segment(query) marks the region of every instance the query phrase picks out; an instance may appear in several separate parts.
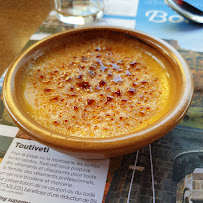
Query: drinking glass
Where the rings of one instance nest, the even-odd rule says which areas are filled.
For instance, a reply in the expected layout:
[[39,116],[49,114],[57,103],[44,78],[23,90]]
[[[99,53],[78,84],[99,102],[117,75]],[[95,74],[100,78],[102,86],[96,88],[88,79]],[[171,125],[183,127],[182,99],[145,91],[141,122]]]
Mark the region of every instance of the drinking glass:
[[90,23],[103,17],[103,0],[55,0],[55,5],[56,15],[57,19],[65,23],[76,25],[82,25],[88,23]]

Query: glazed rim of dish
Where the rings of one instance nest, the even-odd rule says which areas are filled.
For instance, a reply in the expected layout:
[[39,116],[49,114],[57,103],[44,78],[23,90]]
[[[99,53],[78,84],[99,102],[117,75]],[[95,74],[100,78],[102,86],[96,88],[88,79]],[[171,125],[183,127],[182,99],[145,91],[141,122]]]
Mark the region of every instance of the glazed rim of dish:
[[[8,70],[4,80],[3,91],[3,97],[5,106],[16,125],[25,133],[36,140],[46,145],[59,148],[63,151],[67,149],[74,151],[82,151],[87,152],[96,151],[94,152],[110,149],[125,148],[130,145],[144,145],[140,143],[148,144],[154,141],[164,135],[177,125],[177,124],[183,117],[189,108],[193,94],[193,82],[192,75],[188,66],[179,53],[170,45],[164,41],[158,38],[142,32],[140,31],[125,28],[101,26],[99,27],[90,27],[78,28],[59,33],[57,33],[39,41],[21,53],[19,57],[13,62]],[[16,86],[15,87],[16,74],[21,66],[27,61],[37,55],[41,51],[40,48],[46,46],[52,41],[59,39],[64,36],[68,36],[70,33],[97,30],[118,31],[119,32],[131,35],[137,38],[146,44],[158,50],[161,54],[165,56],[172,65],[178,67],[180,84],[183,87],[179,91],[177,100],[166,115],[154,123],[140,130],[127,134],[119,136],[102,138],[91,138],[71,136],[64,136],[48,129],[37,123],[24,112],[23,107],[20,103],[19,92]]]

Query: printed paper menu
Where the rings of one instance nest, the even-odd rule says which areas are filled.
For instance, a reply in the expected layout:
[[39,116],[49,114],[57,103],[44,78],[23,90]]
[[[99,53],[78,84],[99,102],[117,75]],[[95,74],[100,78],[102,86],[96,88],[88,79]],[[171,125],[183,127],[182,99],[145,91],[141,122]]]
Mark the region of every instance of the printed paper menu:
[[62,154],[48,147],[38,143],[38,142],[14,138],[14,139],[3,160],[0,166],[0,202],[15,202],[32,203],[45,202],[54,203],[60,201],[61,203],[66,202],[79,202],[98,203],[102,202],[108,169],[109,163],[109,159],[101,160],[85,160]]

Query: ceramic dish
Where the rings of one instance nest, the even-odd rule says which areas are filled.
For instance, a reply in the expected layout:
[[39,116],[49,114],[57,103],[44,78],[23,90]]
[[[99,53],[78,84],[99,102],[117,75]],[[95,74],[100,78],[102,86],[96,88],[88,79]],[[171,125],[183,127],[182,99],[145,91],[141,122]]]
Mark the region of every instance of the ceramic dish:
[[[135,30],[116,27],[87,27],[83,28],[79,28],[55,34],[42,40],[31,46],[23,52],[20,55],[11,65],[6,75],[3,86],[3,97],[5,105],[11,117],[17,126],[25,133],[35,140],[63,153],[82,158],[93,159],[100,159],[119,156],[133,152],[146,145],[158,139],[163,136],[175,127],[184,116],[189,108],[193,94],[193,84],[192,75],[187,64],[178,52],[171,46],[162,40],[148,34]],[[164,116],[148,126],[130,133],[124,134],[118,136],[104,137],[88,137],[66,136],[62,133],[57,132],[45,127],[34,120],[27,112],[26,103],[23,97],[21,85],[22,87],[22,67],[31,60],[33,60],[44,53],[52,47],[59,43],[64,43],[74,35],[81,35],[85,32],[104,32],[114,32],[129,36],[138,40],[158,52],[170,65],[171,73],[174,79],[173,84],[174,87],[172,95],[170,99],[168,110]]]

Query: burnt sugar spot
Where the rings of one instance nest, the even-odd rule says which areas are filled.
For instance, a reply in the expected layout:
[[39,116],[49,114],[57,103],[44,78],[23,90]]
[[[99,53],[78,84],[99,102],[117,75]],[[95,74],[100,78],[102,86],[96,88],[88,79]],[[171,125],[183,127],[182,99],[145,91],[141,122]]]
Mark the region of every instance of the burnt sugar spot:
[[136,67],[138,63],[139,62],[134,61],[130,63],[131,68],[132,67]]
[[51,88],[46,88],[45,87],[44,92],[53,92],[55,90]]
[[111,96],[107,96],[106,103],[105,101],[106,104],[113,101],[113,97]]
[[95,104],[95,100],[93,99],[87,99],[87,103],[88,105],[92,105]]
[[89,82],[83,81],[76,83],[78,87],[79,87],[85,90],[90,89],[90,85]]
[[130,95],[134,95],[136,92],[135,88],[130,88],[128,91],[128,92]]
[[99,83],[100,88],[101,87],[105,85],[107,83],[103,80],[102,79]]
[[95,51],[101,51],[101,47],[97,47],[96,49],[95,47]]
[[121,96],[121,92],[122,91],[118,90],[112,93],[114,94],[112,95]]

